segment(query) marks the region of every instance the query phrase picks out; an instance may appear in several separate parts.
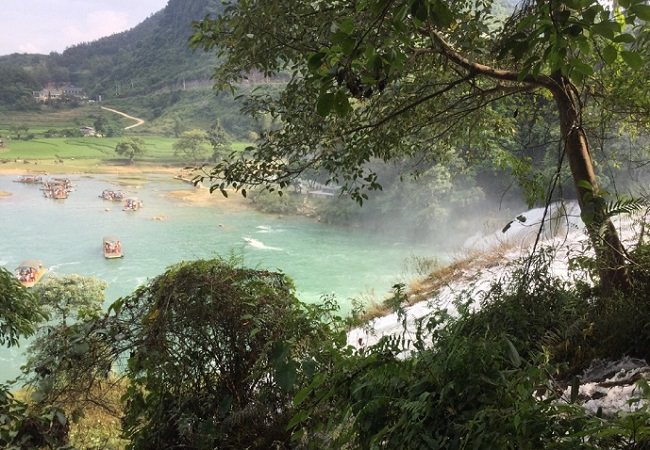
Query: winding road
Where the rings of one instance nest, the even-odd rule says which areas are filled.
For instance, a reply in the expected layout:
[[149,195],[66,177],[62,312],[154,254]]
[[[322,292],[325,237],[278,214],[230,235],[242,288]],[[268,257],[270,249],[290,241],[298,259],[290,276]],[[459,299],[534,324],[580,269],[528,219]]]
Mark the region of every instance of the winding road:
[[130,119],[136,121],[136,123],[132,125],[126,127],[123,129],[129,129],[142,125],[145,121],[142,119],[131,116],[119,111],[109,108],[102,106],[100,106],[100,108],[120,115],[128,119]]

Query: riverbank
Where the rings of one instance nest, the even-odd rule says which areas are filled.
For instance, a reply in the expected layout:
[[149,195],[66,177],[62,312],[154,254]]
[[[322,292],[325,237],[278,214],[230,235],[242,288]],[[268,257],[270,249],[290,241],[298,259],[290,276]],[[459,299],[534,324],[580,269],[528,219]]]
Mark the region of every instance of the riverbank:
[[[76,164],[74,160],[63,163],[44,162],[40,163],[9,162],[0,165],[0,175],[15,175],[16,177],[29,174],[46,176],[69,175],[76,175],[87,176],[107,174],[111,175],[135,177],[140,176],[144,178],[151,175],[168,175],[173,178],[182,171],[184,167],[144,163],[128,164],[104,164],[90,165],[80,162]],[[237,192],[230,191],[227,198],[218,190],[211,193],[208,187],[199,186],[193,189],[185,189],[168,192],[165,196],[183,201],[197,207],[226,206],[239,209],[253,208],[251,201]],[[0,192],[0,197],[6,197],[11,196],[11,192]],[[185,182],[179,180],[179,185],[188,186]]]
[[12,161],[3,161],[0,165],[0,175],[19,175],[28,174],[49,175],[72,174],[163,174],[170,174],[174,175],[183,169],[183,165],[176,165],[141,162],[130,164],[126,162],[122,163],[114,164],[99,160],[74,159],[58,160],[28,160],[16,159]]
[[245,198],[238,192],[230,191],[227,198],[219,190],[210,193],[209,188],[203,187],[198,187],[192,190],[182,190],[169,192],[165,196],[181,200],[187,202],[196,207],[204,207],[227,206],[234,209],[254,209],[252,203],[249,199]]

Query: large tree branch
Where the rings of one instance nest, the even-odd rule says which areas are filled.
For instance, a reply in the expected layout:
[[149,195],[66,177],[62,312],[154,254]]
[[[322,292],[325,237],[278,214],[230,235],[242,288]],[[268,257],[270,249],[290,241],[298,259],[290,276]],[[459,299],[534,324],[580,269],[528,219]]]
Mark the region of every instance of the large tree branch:
[[363,125],[348,131],[348,133],[352,133],[371,128],[376,128],[414,108],[421,104],[439,96],[453,89],[454,87],[470,80],[475,75],[469,74],[463,78],[450,83],[443,88],[427,95],[421,97],[399,109],[389,114],[376,122]]
[[452,47],[436,30],[430,30],[430,35],[437,44],[440,52],[453,63],[463,68],[476,75],[484,76],[495,80],[512,82],[523,83],[535,86],[550,88],[556,84],[550,77],[543,75],[535,77],[530,74],[520,78],[521,73],[517,71],[497,69],[493,67],[471,61],[458,53]]
[[[451,90],[462,83],[469,82],[476,77],[476,73],[470,73],[464,77],[448,84],[444,88],[423,96],[408,104],[394,111],[377,121],[368,124],[362,125],[347,131],[346,134],[354,133],[366,129],[377,128],[412,109],[428,101],[438,97]],[[489,89],[482,90],[478,93],[463,98],[463,101],[470,97],[488,97],[500,94],[499,98],[522,92],[533,90],[536,86],[530,84],[519,86],[497,84]],[[444,109],[433,117],[438,117],[454,108],[452,107]],[[469,108],[473,111],[479,108]]]

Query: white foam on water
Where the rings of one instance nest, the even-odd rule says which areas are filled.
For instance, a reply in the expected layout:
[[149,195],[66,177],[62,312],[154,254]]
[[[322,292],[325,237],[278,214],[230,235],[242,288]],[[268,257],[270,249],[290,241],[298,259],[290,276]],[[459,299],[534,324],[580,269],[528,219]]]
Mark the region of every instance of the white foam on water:
[[268,246],[266,245],[260,241],[256,239],[245,237],[242,239],[251,247],[263,250],[270,250],[281,251],[282,249],[283,248]]

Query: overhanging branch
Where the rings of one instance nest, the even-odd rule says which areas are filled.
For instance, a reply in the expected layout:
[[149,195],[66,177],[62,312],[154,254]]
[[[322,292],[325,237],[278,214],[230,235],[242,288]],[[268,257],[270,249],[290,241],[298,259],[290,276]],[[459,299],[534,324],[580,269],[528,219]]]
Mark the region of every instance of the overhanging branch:
[[472,62],[455,51],[439,33],[434,30],[430,30],[431,37],[437,43],[442,54],[455,64],[464,68],[470,72],[478,76],[484,76],[496,80],[523,83],[541,87],[548,87],[555,84],[551,78],[544,75],[536,77],[529,74],[520,79],[520,73],[516,71],[497,69],[480,63]]

